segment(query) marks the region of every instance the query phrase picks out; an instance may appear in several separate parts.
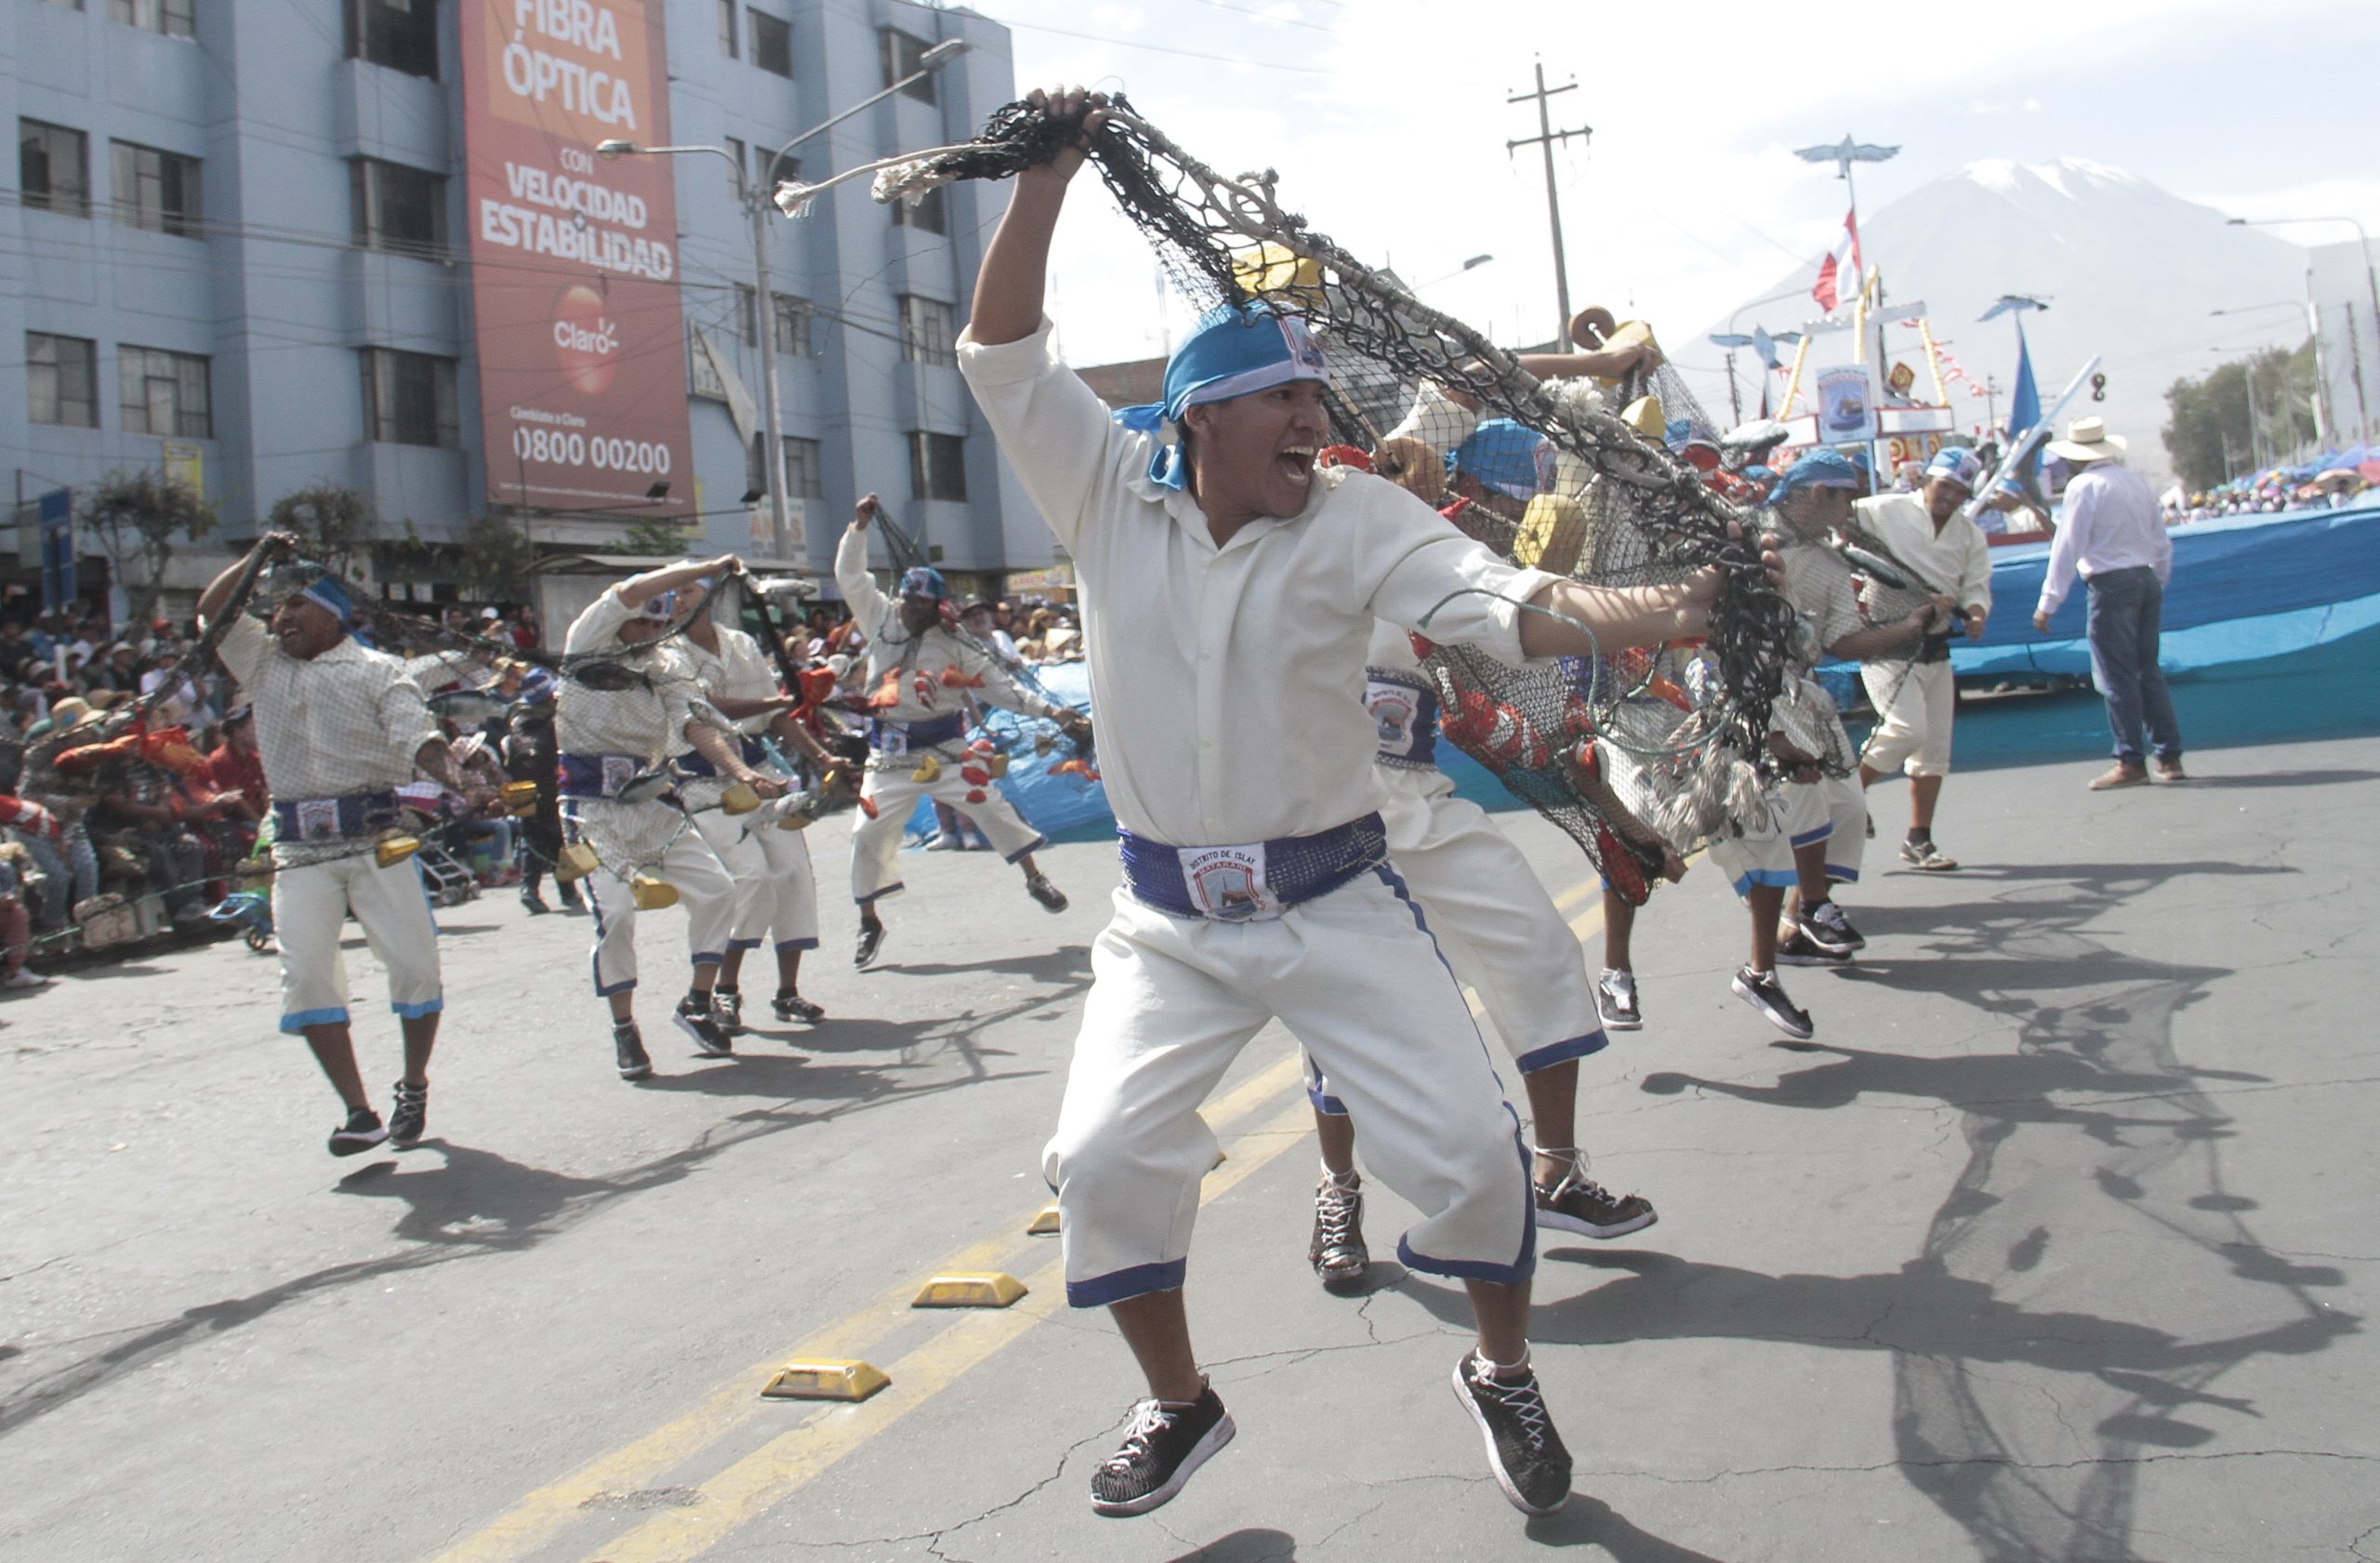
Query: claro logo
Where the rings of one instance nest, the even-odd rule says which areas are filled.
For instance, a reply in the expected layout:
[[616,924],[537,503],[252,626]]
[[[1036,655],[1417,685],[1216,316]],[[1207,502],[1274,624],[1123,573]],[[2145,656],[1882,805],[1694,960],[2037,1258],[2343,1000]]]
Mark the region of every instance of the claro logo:
[[588,396],[600,396],[607,390],[616,373],[619,326],[607,309],[603,298],[592,287],[580,283],[566,289],[557,298],[552,333],[558,364],[572,388]]

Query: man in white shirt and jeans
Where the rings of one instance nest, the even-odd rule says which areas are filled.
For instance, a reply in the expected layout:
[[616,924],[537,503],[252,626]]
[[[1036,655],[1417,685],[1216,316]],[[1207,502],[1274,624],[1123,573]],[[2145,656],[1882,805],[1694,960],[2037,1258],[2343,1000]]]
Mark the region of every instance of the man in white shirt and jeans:
[[[1606,649],[1703,632],[1718,577],[1629,592],[1592,588],[1502,563],[1391,483],[1344,468],[1317,471],[1328,368],[1302,324],[1258,304],[1212,313],[1168,365],[1165,404],[1134,427],[1121,425],[1058,356],[1042,304],[1049,253],[1069,179],[1084,159],[1080,141],[1023,175],[984,261],[959,364],[1012,464],[1076,563],[1105,785],[1122,836],[1125,881],[1093,951],[1093,981],[1045,1172],[1059,1195],[1069,1303],[1108,1306],[1149,1384],[1118,1451],[1093,1472],[1092,1508],[1103,1515],[1144,1514],[1169,1500],[1235,1428],[1194,1357],[1182,1294],[1200,1184],[1217,1144],[1197,1111],[1241,1049],[1271,1018],[1281,1018],[1365,1126],[1369,1169],[1420,1212],[1399,1252],[1408,1266],[1465,1282],[1480,1333],[1455,1371],[1457,1394],[1482,1431],[1499,1486],[1526,1513],[1549,1513],[1567,1499],[1571,1466],[1528,1365],[1527,1319],[1536,1227],[1520,1127],[1460,993],[1387,859],[1372,762],[1378,730],[1356,699],[1375,618],[1412,626],[1430,614],[1433,637],[1479,645],[1506,659],[1589,652],[1578,628],[1517,606],[1527,601],[1592,626]],[[1034,103],[1096,134],[1104,117],[1078,88]]]
[[[1905,862],[1924,870],[1954,870],[1959,865],[1934,844],[1931,828],[1951,755],[1956,687],[1947,641],[1926,641],[1909,661],[1897,657],[1863,663],[1861,680],[1881,720],[1864,748],[1858,773],[1863,788],[1897,768],[1911,778],[1911,826],[1899,854]],[[1887,493],[1854,502],[1855,522],[1923,579],[1911,583],[1931,592],[1939,614],[1964,611],[1968,638],[1980,637],[1991,604],[1990,548],[1979,527],[1963,512],[1981,467],[1972,450],[1946,446],[1927,464],[1923,490],[1917,494]]]
[[2049,452],[2081,470],[2065,490],[2063,510],[2032,623],[2043,633],[2080,574],[2089,591],[2087,631],[2095,681],[2106,702],[2116,762],[2088,784],[2094,791],[2140,785],[2149,781],[2141,741],[2145,723],[2160,780],[2186,780],[2181,760],[2182,742],[2168,686],[2159,663],[2162,594],[2172,570],[2172,544],[2156,498],[2147,480],[2122,464],[2126,440],[2107,432],[2101,419],[2085,417],[2070,424],[2067,440],[2050,442]]

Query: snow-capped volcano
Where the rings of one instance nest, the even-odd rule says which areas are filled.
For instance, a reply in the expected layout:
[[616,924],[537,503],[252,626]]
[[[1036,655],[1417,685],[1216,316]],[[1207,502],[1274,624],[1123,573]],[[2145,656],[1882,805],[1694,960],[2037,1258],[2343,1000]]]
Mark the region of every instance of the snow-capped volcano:
[[[1979,386],[1989,374],[2005,390],[2016,367],[2016,333],[2007,317],[1978,325],[1978,317],[2003,294],[2048,298],[2049,311],[2024,314],[2037,381],[2045,404],[2091,352],[2103,356],[2108,399],[2081,408],[2130,438],[2134,463],[2155,477],[2167,470],[2161,441],[2166,387],[2266,344],[2297,344],[2307,336],[2305,315],[2268,306],[2304,298],[2306,251],[2258,230],[2228,226],[2223,212],[2180,198],[2131,173],[2075,157],[2038,166],[1983,159],[1860,216],[1865,259],[1882,270],[1888,303],[1924,300],[1936,337]],[[1818,311],[1808,299],[1789,299],[1743,311],[1736,328],[1793,329]],[[1986,402],[1952,387],[1963,427],[1983,422]],[[1892,351],[1925,378],[1914,335],[1894,331]],[[1738,354],[1748,410],[1757,403],[1756,363],[1749,352]],[[1819,254],[1814,246],[1810,265],[1752,296],[1779,292],[1814,279]],[[1680,355],[1708,364],[1714,350],[1700,342]],[[2218,308],[2251,312],[2215,319]]]

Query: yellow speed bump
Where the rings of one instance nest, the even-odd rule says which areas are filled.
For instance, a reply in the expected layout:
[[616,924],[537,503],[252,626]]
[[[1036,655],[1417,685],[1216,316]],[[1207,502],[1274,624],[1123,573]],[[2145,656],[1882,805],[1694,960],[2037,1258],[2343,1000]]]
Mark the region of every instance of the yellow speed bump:
[[890,1385],[889,1376],[865,1360],[834,1360],[787,1363],[761,1391],[763,1397],[856,1402],[864,1400]]
[[1028,1235],[1056,1235],[1061,1229],[1060,1209],[1056,1202],[1045,1205],[1031,1220],[1025,1229]]
[[968,1307],[1005,1308],[1025,1295],[1028,1289],[1013,1277],[1002,1272],[936,1276],[924,1284],[912,1302],[913,1308]]

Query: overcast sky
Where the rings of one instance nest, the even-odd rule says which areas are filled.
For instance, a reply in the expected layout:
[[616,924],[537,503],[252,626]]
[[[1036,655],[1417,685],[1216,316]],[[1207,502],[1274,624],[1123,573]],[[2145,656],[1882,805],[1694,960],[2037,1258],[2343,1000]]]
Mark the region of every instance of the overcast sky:
[[[1071,80],[1128,91],[1142,112],[1186,149],[1225,173],[1276,167],[1283,203],[1365,259],[1388,261],[1430,301],[1510,342],[1551,336],[1556,324],[1541,164],[1534,148],[1508,157],[1505,141],[1537,132],[1532,105],[1507,106],[1541,56],[1550,83],[1580,82],[1551,100],[1555,128],[1593,126],[1593,141],[1556,152],[1573,304],[1602,303],[1682,338],[1816,260],[1843,219],[1843,184],[1790,150],[1843,136],[1903,147],[1897,160],[1858,171],[1863,211],[1977,158],[2089,157],[2246,218],[2347,215],[2380,233],[2380,115],[2347,62],[2380,59],[2380,6],[2268,0],[2249,8],[2210,0],[2097,0],[2084,6],[2022,0],[1970,8],[1972,23],[1946,23],[1936,7],[1854,0],[1828,7],[1587,6],[1469,0],[985,0],[978,8],[1012,27],[1019,86]],[[1070,206],[1051,302],[1075,362],[1156,355],[1168,342],[1147,248],[1087,179]],[[2275,231],[2301,244],[2351,239],[2344,226]]]

